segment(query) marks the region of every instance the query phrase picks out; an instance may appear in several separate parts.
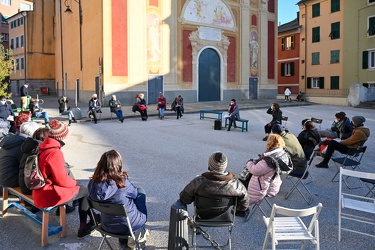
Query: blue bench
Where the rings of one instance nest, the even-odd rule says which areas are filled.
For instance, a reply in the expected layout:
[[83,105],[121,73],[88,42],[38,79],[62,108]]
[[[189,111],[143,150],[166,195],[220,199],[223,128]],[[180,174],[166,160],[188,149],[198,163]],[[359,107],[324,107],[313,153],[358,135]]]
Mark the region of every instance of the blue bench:
[[[61,238],[66,238],[66,209],[64,204],[59,206],[40,209],[42,213],[42,218],[26,209],[24,205],[24,201],[34,206],[32,195],[26,195],[22,193],[20,187],[3,187],[2,215],[4,218],[8,212],[8,208],[15,207],[19,209],[23,214],[30,218],[37,223],[42,226],[41,245],[42,247],[48,245],[48,236],[54,235],[60,233]],[[59,207],[60,211],[60,226],[54,226],[49,224],[49,214],[55,207]],[[12,202],[8,202],[8,192],[14,195],[19,198],[19,201]]]
[[[240,119],[236,119],[236,122],[240,122],[242,123],[241,130],[242,128],[242,132],[244,132],[244,130],[248,131],[248,121],[250,120]],[[228,125],[229,126],[230,119],[229,117],[225,117],[225,129]]]
[[[224,112],[212,110],[201,110],[199,111],[200,113],[200,119],[204,119],[205,118],[205,114],[209,113],[213,114],[217,114],[218,115],[217,119],[220,120],[222,120],[222,113]],[[206,118],[215,119],[217,118],[206,117]]]

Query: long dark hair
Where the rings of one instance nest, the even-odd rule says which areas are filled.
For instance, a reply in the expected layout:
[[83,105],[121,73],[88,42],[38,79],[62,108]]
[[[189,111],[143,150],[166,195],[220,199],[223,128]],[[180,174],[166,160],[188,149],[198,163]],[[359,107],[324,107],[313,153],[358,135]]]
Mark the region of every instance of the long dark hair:
[[124,183],[123,178],[128,178],[128,176],[127,172],[123,171],[122,170],[122,158],[120,154],[115,150],[110,150],[102,155],[98,163],[94,173],[92,177],[91,176],[91,180],[98,183],[103,182],[108,182],[111,180],[115,181],[118,187],[121,188],[125,187]]

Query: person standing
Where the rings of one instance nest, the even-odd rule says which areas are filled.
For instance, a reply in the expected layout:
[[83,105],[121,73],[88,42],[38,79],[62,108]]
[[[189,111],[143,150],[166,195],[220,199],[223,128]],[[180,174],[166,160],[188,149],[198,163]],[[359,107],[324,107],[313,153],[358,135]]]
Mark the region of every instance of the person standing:
[[286,88],[284,92],[285,97],[285,101],[291,101],[290,94],[291,96],[291,92],[289,88]]
[[68,126],[70,126],[72,122],[73,123],[77,123],[77,122],[72,111],[70,109],[69,102],[67,98],[68,97],[64,95],[60,98],[58,99],[59,107],[59,111],[61,115],[68,115],[69,122]]
[[120,122],[124,123],[123,122],[125,118],[123,115],[121,107],[121,103],[116,97],[116,95],[112,95],[110,102],[109,100],[109,105],[111,112],[115,113]]
[[159,96],[159,97],[157,101],[158,105],[157,103],[157,109],[159,112],[159,117],[161,120],[164,119],[164,114],[166,107],[166,101],[167,103],[166,99],[162,93],[160,91]]
[[236,119],[240,119],[239,108],[237,104],[235,99],[231,99],[230,104],[228,109],[229,119],[229,125],[227,131],[230,131],[230,129],[233,123],[234,128],[236,128]]
[[267,113],[272,115],[272,121],[268,123],[264,126],[266,136],[263,139],[263,141],[267,141],[268,140],[268,136],[272,129],[272,126],[275,124],[281,124],[282,118],[282,112],[280,109],[280,108],[279,104],[275,103],[272,103],[271,107],[267,110]]
[[21,104],[21,108],[22,110],[26,110],[27,106],[27,102],[28,92],[29,83],[27,82],[25,82],[20,88],[20,94]]

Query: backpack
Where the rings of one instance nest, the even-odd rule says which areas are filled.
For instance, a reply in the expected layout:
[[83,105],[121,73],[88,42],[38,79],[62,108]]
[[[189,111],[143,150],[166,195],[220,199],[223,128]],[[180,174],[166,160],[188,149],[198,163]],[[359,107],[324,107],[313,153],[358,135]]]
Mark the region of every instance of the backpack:
[[31,190],[34,190],[42,188],[45,185],[48,178],[45,178],[42,174],[39,168],[39,164],[38,160],[39,154],[34,154],[36,155],[31,155],[26,158],[25,166],[24,171],[24,181],[27,188]]

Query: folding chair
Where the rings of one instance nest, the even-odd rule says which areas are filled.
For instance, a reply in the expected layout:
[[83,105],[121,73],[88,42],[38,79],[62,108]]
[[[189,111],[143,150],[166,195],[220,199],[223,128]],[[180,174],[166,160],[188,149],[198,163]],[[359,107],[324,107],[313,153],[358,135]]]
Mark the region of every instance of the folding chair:
[[[333,157],[332,160],[335,164],[337,168],[338,168],[336,173],[332,179],[332,181],[335,181],[336,176],[338,175],[341,167],[344,168],[351,167],[352,170],[355,170],[357,168],[361,170],[362,171],[361,166],[360,168],[361,160],[367,148],[367,146],[360,146],[356,148],[349,148],[348,152],[339,157]],[[362,187],[364,183],[360,182],[362,184],[359,186],[354,186],[350,187],[347,182],[347,178],[345,178],[344,181],[348,188],[355,188]]]
[[[141,229],[134,231],[133,230],[126,210],[125,205],[119,204],[115,204],[100,202],[95,201],[89,198],[88,200],[90,211],[94,220],[96,226],[96,230],[99,231],[102,236],[102,239],[100,244],[98,250],[100,250],[104,242],[105,241],[112,250],[113,249],[106,236],[109,236],[124,239],[128,239],[130,236],[134,241],[137,249],[141,249],[139,241],[137,235],[139,236]],[[127,224],[130,234],[128,235],[110,233],[106,231],[101,227],[101,222],[97,221],[93,208],[101,213],[108,215],[117,216],[123,216],[126,218]]]
[[281,120],[285,122],[283,125],[286,130],[287,120],[288,122],[288,117],[286,116],[282,116],[282,119]]
[[[341,232],[342,230],[360,234],[368,236],[375,238],[373,231],[375,224],[374,220],[375,210],[375,199],[348,192],[348,190],[343,190],[342,182],[348,177],[361,178],[370,180],[375,181],[375,174],[371,173],[349,170],[340,167],[339,174],[339,195],[338,226],[338,241],[341,241]],[[342,225],[342,219],[354,221],[368,225],[373,225],[367,227],[356,225],[352,223],[350,228]],[[358,231],[360,227],[362,231]],[[369,230],[369,233],[365,232]]]
[[[263,250],[267,248],[268,242],[268,238],[271,237],[272,249],[276,249],[276,245],[281,244],[294,244],[298,241],[302,241],[301,249],[304,249],[307,242],[309,241],[314,244],[316,249],[319,249],[320,245],[319,238],[319,228],[318,217],[320,213],[322,208],[322,204],[320,202],[318,205],[310,208],[304,209],[291,209],[278,206],[274,203],[272,210],[270,218],[263,216],[264,223],[266,224],[267,228],[265,239],[264,238]],[[307,227],[301,219],[300,217],[306,217],[308,216],[312,216],[309,226]],[[278,214],[284,216],[275,216]]]
[[[292,188],[288,191],[285,197],[285,199],[289,199],[288,198],[296,188],[303,198],[307,203],[307,204],[311,204],[312,200],[312,195],[311,193],[303,181],[305,179],[309,176],[309,172],[308,172],[310,165],[307,165],[307,166],[304,172],[294,171],[296,170],[291,171],[286,178],[287,179],[289,179],[293,184]],[[300,184],[307,192],[307,199],[305,196],[302,192],[298,187]],[[292,179],[296,178],[297,180],[295,181]]]
[[272,207],[272,206],[266,195],[262,200],[257,203],[253,205],[249,212],[250,213],[247,213],[244,220],[245,220],[245,222],[249,221],[250,219],[257,209],[259,209],[265,217],[266,215],[266,214],[264,210],[262,209],[261,204],[265,201],[271,209]]
[[318,118],[316,118],[312,117],[311,120],[312,122],[318,126],[319,126],[319,130],[321,130],[321,125],[323,121],[322,119]]
[[367,187],[369,191],[368,192],[365,196],[372,195],[368,197],[374,197],[375,195],[375,180],[363,178],[360,178],[360,180],[365,183],[366,183],[366,187]]
[[193,226],[192,241],[192,245],[195,250],[198,247],[213,247],[210,245],[203,245],[198,246],[197,243],[196,237],[198,233],[196,226],[203,227],[224,227],[228,228],[228,239],[225,245],[217,245],[221,247],[229,246],[229,249],[231,249],[231,233],[234,225],[235,217],[235,213],[237,205],[237,197],[231,197],[217,196],[205,197],[197,195],[196,194],[194,203],[195,207],[195,213],[193,217]]

